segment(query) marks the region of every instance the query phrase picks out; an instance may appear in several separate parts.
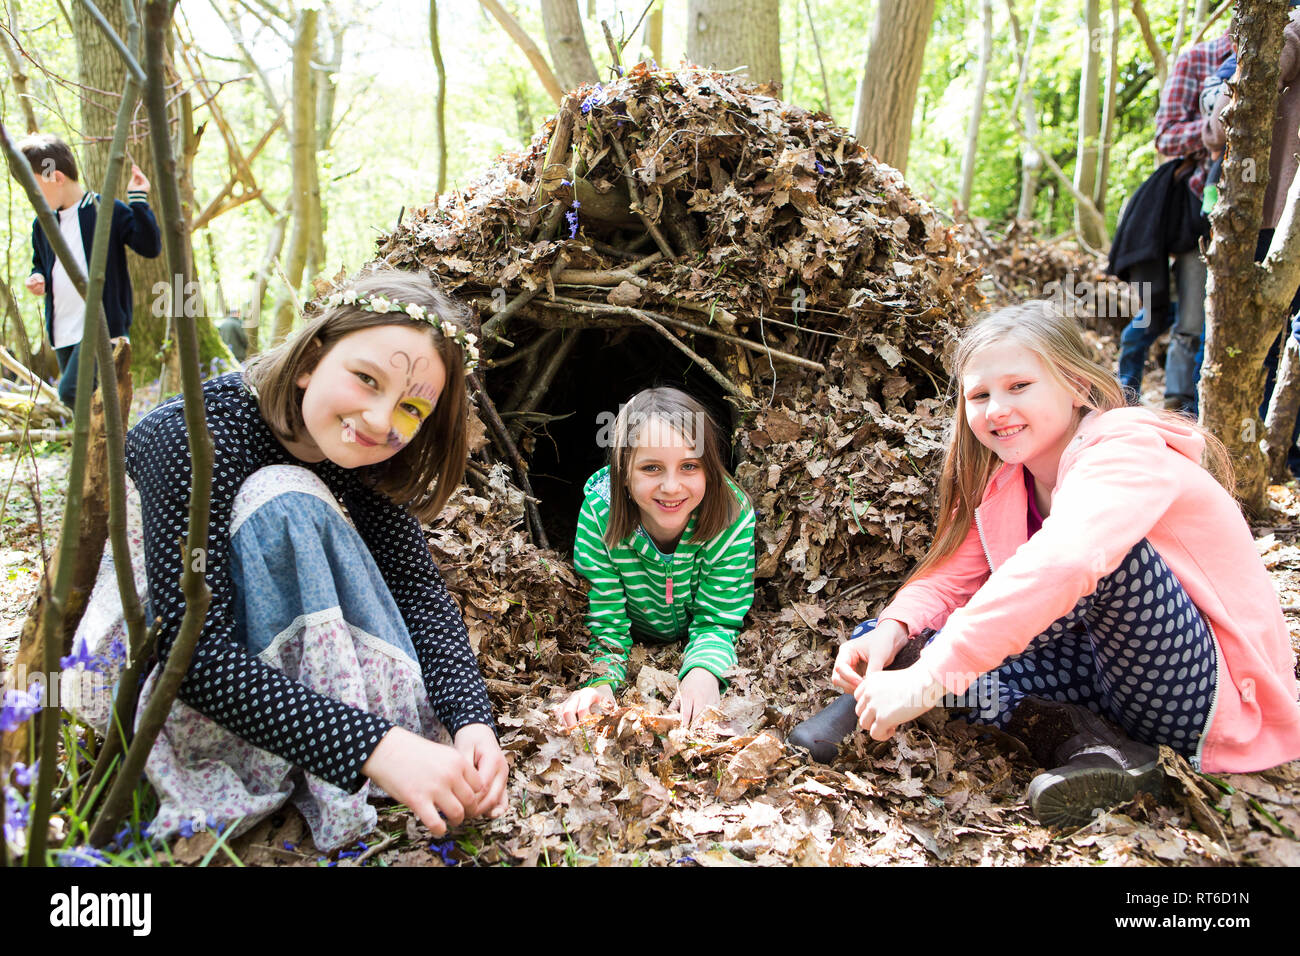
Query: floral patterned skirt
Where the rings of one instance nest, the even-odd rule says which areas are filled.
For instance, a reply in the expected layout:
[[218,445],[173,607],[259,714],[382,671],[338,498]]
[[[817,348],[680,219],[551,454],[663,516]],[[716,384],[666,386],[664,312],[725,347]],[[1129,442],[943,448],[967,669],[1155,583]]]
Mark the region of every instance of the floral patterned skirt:
[[[432,711],[408,630],[368,551],[321,480],[305,469],[277,464],[254,472],[237,493],[231,521],[231,566],[237,618],[249,652],[313,690],[378,715],[434,741],[448,742],[448,735]],[[352,795],[231,733],[177,699],[147,761],[146,773],[161,802],[150,835],[161,838],[211,827],[234,827],[237,836],[291,800],[308,822],[315,845],[325,852],[352,842],[376,826],[377,816],[367,797],[381,795],[371,782]],[[111,716],[112,687],[120,673],[125,630],[110,549],[106,547],[95,588],[77,633],[77,653],[109,663],[108,685],[98,694],[82,695],[74,710],[103,733]],[[145,597],[144,553],[138,497],[131,487],[128,531],[137,588]],[[155,668],[143,685],[138,715],[154,690],[161,669]]]

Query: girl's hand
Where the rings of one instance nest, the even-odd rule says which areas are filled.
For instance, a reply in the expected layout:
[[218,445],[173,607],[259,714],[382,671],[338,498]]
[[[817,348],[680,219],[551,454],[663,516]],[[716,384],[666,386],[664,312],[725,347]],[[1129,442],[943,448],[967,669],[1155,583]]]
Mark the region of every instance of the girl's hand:
[[447,824],[458,825],[479,805],[478,794],[485,789],[473,764],[455,748],[430,741],[401,727],[393,727],[383,738],[362,767],[362,772],[393,798],[407,805],[436,837],[446,834]]
[[475,723],[462,727],[456,734],[454,740],[455,749],[467,759],[477,772],[481,781],[481,788],[476,794],[476,804],[475,808],[466,807],[467,815],[478,816],[499,817],[506,808],[506,788],[509,769],[494,732],[487,724]]
[[720,699],[720,689],[718,679],[709,671],[700,667],[695,667],[686,674],[679,683],[678,691],[669,705],[669,710],[678,710],[681,714],[683,726],[690,727],[697,718],[708,708],[717,704]]
[[931,677],[928,671],[916,664],[903,670],[870,672],[860,680],[854,692],[860,727],[876,740],[886,740],[896,731],[899,725],[919,716],[937,705],[945,693],[943,685]]
[[150,188],[150,183],[138,165],[132,164],[131,173],[128,189],[135,191],[148,191]]
[[880,622],[870,633],[841,645],[835,663],[832,682],[835,687],[845,692],[852,692],[859,686],[863,673],[870,674],[880,671],[890,663],[909,639],[908,629],[901,622],[887,619]]
[[614,694],[608,683],[589,687],[581,688],[570,695],[558,709],[556,714],[565,730],[574,727],[582,719],[591,714],[606,712],[614,708],[615,702]]

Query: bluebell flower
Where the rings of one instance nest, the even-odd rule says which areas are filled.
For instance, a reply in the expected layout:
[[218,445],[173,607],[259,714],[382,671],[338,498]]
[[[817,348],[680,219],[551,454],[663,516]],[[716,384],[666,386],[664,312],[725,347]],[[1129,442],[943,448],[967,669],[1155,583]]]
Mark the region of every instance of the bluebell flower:
[[607,95],[602,85],[598,82],[593,91],[580,102],[580,109],[583,114],[589,114],[593,107],[604,104],[607,100]]
[[108,862],[106,857],[98,850],[87,847],[81,847],[61,852],[57,859],[57,865],[61,867],[95,867]]
[[187,838],[193,837],[195,832],[192,821],[187,818],[180,823],[179,832],[182,837]]
[[431,840],[428,847],[440,856],[442,863],[446,866],[454,866],[458,865],[458,861],[452,856],[452,851],[455,846],[455,841],[450,838],[442,841]]
[[285,850],[289,851],[293,851],[296,849],[296,845],[286,840],[287,841],[283,841],[283,846]]
[[20,762],[13,765],[13,778],[15,783],[19,786],[26,787],[30,786],[37,773],[39,766],[39,759],[30,768]]
[[101,665],[96,657],[89,653],[84,636],[75,643],[73,654],[60,658],[60,668],[67,670],[72,670],[83,665],[86,670],[97,671]]
[[815,160],[815,166],[816,172],[820,175],[824,175],[826,171],[824,167],[820,162]]
[[569,238],[575,238],[577,234],[579,226],[579,219],[577,211],[582,203],[575,199],[571,206],[571,210],[565,213],[565,217],[569,225]]
[[338,857],[340,860],[345,859],[352,859],[357,857],[360,855],[360,851],[354,850],[346,850],[338,852]]
[[41,709],[43,686],[34,682],[26,693],[16,688],[6,691],[3,700],[3,705],[0,709],[0,731],[11,732],[28,720]]
[[119,664],[124,664],[126,660],[126,649],[124,643],[118,638],[114,638],[110,644],[109,651],[109,662],[114,665]]
[[5,811],[3,838],[8,844],[21,845],[25,836],[25,831],[29,815],[28,802],[13,787],[6,787],[4,791]]

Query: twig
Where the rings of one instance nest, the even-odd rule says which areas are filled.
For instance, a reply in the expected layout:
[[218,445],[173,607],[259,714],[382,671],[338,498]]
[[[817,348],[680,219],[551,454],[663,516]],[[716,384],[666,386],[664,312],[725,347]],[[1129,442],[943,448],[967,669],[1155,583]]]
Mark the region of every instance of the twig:
[[538,546],[545,550],[550,548],[536,503],[537,500],[532,490],[522,458],[506,427],[502,421],[489,395],[479,380],[476,373],[472,372],[466,377],[480,410],[487,415],[487,423],[500,443],[500,446],[509,459],[518,477],[525,496],[525,506],[532,524]]
[[748,405],[752,402],[736,385],[731,382],[713,365],[688,347],[669,331],[647,314],[639,310],[630,310],[635,318],[654,329],[681,351],[689,357],[707,374],[742,405]]
[[675,326],[694,333],[708,336],[744,347],[751,351],[768,355],[787,363],[825,373],[826,367],[820,363],[784,352],[739,336],[712,329],[687,320],[655,312],[628,307],[557,296],[554,301],[580,311],[591,311],[598,314],[603,313],[624,314],[637,318],[638,314],[651,316],[657,321]]
[[[509,302],[497,313],[485,322],[481,328],[481,338],[485,340],[496,337],[499,330],[503,330],[507,321],[516,314],[545,288],[545,283],[541,283],[536,288],[522,292]],[[567,251],[561,249],[550,269],[552,280],[561,273],[568,264],[569,256]]]
[[35,430],[12,430],[0,431],[0,443],[10,443],[28,440],[35,442],[67,442],[73,437],[73,429],[37,429]]
[[615,134],[611,132],[610,140],[619,159],[623,173],[627,181],[630,195],[633,200],[632,208],[663,255],[669,259],[675,259],[675,254],[660,230],[645,214],[640,192],[626,152],[622,144]]
[[[140,718],[138,729],[88,837],[91,845],[104,846],[129,807],[132,794],[151,748],[167,717],[188,669],[210,599],[210,593],[197,562],[186,560],[182,577],[185,612],[150,700]],[[160,175],[159,192],[163,244],[170,274],[189,279],[190,269],[182,245],[185,226],[169,137],[163,84],[166,35],[171,25],[172,8],[166,0],[150,0],[145,4],[147,81],[145,100],[150,120],[150,136],[155,168]],[[181,304],[173,299],[171,309],[179,347],[185,417],[192,472],[186,546],[188,555],[207,546],[213,451],[202,399],[196,326],[193,318],[180,316]]]
[[[535,410],[537,405],[576,344],[579,332],[574,332],[563,339],[558,347],[551,353],[541,371],[518,405],[510,411],[527,413]],[[523,431],[525,423],[518,420],[510,426],[511,436],[517,440]]]
[[365,861],[393,845],[397,839],[396,834],[389,834],[380,842],[368,848],[359,855],[355,861],[355,865],[359,866]]

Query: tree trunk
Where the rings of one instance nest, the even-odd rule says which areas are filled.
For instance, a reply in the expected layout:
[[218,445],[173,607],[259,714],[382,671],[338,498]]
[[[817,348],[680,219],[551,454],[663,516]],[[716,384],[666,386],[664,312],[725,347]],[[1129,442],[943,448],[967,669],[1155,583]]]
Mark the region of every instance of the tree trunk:
[[1039,140],[1039,130],[1033,90],[1028,78],[1029,63],[1041,15],[1042,0],[1035,0],[1034,12],[1027,39],[1022,36],[1021,28],[1014,7],[1014,0],[1007,0],[1008,12],[1017,49],[1017,66],[1018,70],[1017,93],[1013,101],[1013,114],[1019,105],[1026,136],[1021,153],[1022,172],[1020,196],[1016,216],[1018,220],[1032,220],[1039,181],[1043,164],[1041,155],[1036,145]]
[[283,341],[291,333],[296,313],[295,300],[301,286],[311,244],[314,169],[316,162],[315,138],[316,130],[316,101],[313,83],[312,56],[315,50],[315,38],[318,12],[314,9],[303,9],[298,18],[293,52],[291,149],[293,182],[291,209],[293,219],[292,232],[284,271],[290,288],[282,290],[278,299],[272,338],[273,345]]
[[[1264,360],[1280,326],[1297,279],[1295,259],[1300,258],[1300,233],[1292,207],[1274,235],[1273,245],[1264,263],[1256,263],[1255,254],[1269,172],[1268,162],[1277,100],[1277,77],[1287,6],[1270,0],[1238,0],[1232,29],[1239,53],[1237,95],[1224,112],[1227,142],[1220,184],[1220,198],[1211,215],[1212,239],[1206,254],[1208,269],[1205,358],[1200,381],[1200,422],[1224,442],[1236,467],[1239,495],[1245,508],[1256,516],[1266,514],[1267,463],[1260,447],[1261,431],[1258,410],[1265,383]],[[1299,176],[1289,196],[1294,199]],[[1280,280],[1290,280],[1290,292]]]
[[983,0],[982,5],[983,20],[982,41],[975,85],[972,110],[968,128],[966,148],[962,166],[962,178],[959,196],[959,203],[963,209],[969,210],[973,186],[974,170],[977,154],[978,139],[993,43],[993,11],[992,0]]
[[589,50],[585,37],[582,20],[576,0],[542,0],[541,4],[544,29],[553,67],[562,88],[567,91],[585,84],[595,84],[598,79],[598,72]]
[[880,0],[872,28],[866,65],[857,92],[852,130],[857,140],[883,162],[905,172],[910,141],[915,100],[923,63],[924,51],[932,25],[935,0]]
[[1093,194],[1094,205],[1100,213],[1104,213],[1109,174],[1111,147],[1116,114],[1116,98],[1118,86],[1119,27],[1120,23],[1119,0],[1110,0],[1110,24],[1107,71],[1100,143],[1100,166]]
[[[1097,181],[1097,148],[1099,136],[1100,17],[1099,0],[1085,0],[1085,31],[1083,51],[1083,66],[1080,81],[1078,132],[1074,178],[1074,186],[1078,193],[1091,198],[1095,192]],[[1095,218],[1086,215],[1076,202],[1074,225],[1085,242],[1094,249],[1105,245],[1106,236],[1102,235]]]
[[445,193],[447,174],[446,113],[447,87],[446,72],[441,53],[438,30],[438,19],[437,0],[430,0],[429,15],[430,42],[438,83],[435,105],[435,124],[437,140],[437,194]]
[[[124,73],[122,62],[80,3],[73,3],[71,11],[78,58],[78,78],[81,85],[81,131],[86,140],[80,149],[82,185],[89,189],[103,180],[120,92],[98,93],[122,89]],[[148,260],[129,252],[127,258],[133,293],[133,318],[131,328],[133,373],[149,381],[159,375],[159,354],[168,338],[166,315],[154,308],[161,291],[172,287],[162,255]],[[147,142],[148,121],[141,116],[127,145],[128,160],[139,166],[153,185],[158,182]],[[230,356],[209,316],[195,316],[203,364],[214,358]],[[103,15],[120,37],[126,37],[126,26],[120,3],[111,2],[98,5]],[[183,242],[188,260],[193,261],[190,233],[186,230]],[[182,130],[179,106],[174,106],[169,118]],[[192,182],[192,169],[188,165],[180,171],[181,182]],[[155,184],[149,197],[152,210],[158,215]],[[178,84],[179,77],[169,70],[168,84]],[[174,143],[184,138],[173,135]],[[121,184],[121,194],[125,193],[125,182]],[[174,150],[180,158],[183,149]],[[187,293],[187,299],[199,299]]]
[[649,50],[652,58],[657,66],[662,66],[663,60],[663,37],[664,27],[662,2],[656,4],[648,16],[645,31],[645,45]]
[[756,83],[782,84],[779,38],[779,0],[687,0],[687,59],[701,66],[719,70],[743,69],[743,73]]
[[1268,460],[1268,474],[1273,481],[1284,483],[1292,477],[1288,465],[1288,458],[1292,443],[1292,434],[1297,415],[1300,410],[1300,345],[1289,331],[1284,336],[1283,347],[1279,360],[1277,376],[1267,413],[1265,449]]

